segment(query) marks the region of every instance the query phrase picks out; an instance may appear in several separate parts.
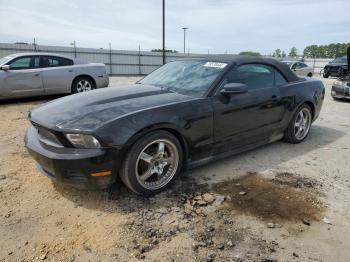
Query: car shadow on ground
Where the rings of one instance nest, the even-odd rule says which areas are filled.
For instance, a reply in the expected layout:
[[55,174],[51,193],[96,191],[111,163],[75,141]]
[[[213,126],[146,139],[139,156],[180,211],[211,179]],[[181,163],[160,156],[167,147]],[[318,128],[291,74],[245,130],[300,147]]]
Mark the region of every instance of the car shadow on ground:
[[345,103],[350,103],[350,99],[334,99],[333,98],[334,102]]
[[[284,163],[303,156],[315,150],[328,150],[327,145],[341,138],[345,133],[335,129],[318,125],[314,125],[311,130],[308,138],[302,143],[294,145],[282,142],[277,142],[243,153],[226,158],[188,171],[184,171],[171,187],[165,191],[155,196],[147,198],[137,195],[129,190],[119,181],[109,189],[100,191],[84,190],[80,190],[66,186],[58,185],[54,185],[55,189],[64,197],[75,203],[75,206],[81,206],[89,209],[112,213],[115,212],[122,213],[126,213],[136,212],[141,209],[157,209],[163,207],[170,207],[177,203],[185,201],[187,198],[200,193],[210,191],[212,185],[230,178],[236,179],[250,172],[262,172],[270,169],[274,169]],[[311,161],[319,161],[316,153],[312,155]]]

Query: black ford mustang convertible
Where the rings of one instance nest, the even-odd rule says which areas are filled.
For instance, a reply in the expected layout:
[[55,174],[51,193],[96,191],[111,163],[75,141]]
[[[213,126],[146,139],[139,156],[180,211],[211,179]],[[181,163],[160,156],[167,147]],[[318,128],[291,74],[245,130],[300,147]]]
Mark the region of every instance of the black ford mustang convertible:
[[322,82],[311,78],[299,78],[283,63],[270,59],[237,56],[233,58],[188,59],[171,62],[158,69],[134,85],[112,87],[60,98],[33,110],[29,115],[32,125],[26,133],[25,144],[43,174],[55,181],[97,188],[104,188],[115,182],[118,176],[134,192],[145,195],[151,195],[159,192],[171,184],[183,168],[188,168],[281,139],[291,143],[300,143],[307,137],[312,123],[319,115],[324,98],[325,91]]

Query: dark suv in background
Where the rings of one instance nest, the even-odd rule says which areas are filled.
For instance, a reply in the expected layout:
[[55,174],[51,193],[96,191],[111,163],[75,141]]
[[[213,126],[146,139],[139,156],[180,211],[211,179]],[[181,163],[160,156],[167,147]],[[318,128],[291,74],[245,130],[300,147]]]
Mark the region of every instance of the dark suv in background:
[[[336,100],[341,99],[345,99],[350,100],[350,70],[344,70],[343,74],[333,83],[331,92],[331,96]],[[350,68],[350,47],[348,47],[347,52],[347,68]]]
[[348,68],[347,57],[345,56],[343,57],[338,57],[334,59],[334,60],[330,62],[324,67],[323,76],[324,78],[328,78],[330,76],[339,77],[344,75]]

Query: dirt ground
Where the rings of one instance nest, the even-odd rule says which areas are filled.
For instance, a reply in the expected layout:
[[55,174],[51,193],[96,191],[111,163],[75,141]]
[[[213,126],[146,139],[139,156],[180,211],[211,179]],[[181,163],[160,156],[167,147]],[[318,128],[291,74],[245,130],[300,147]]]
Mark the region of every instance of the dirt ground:
[[[184,173],[174,186],[165,192],[148,199],[137,196],[118,184],[106,191],[83,191],[55,185],[37,171],[35,164],[24,148],[23,138],[25,130],[29,125],[27,118],[28,110],[53,98],[38,98],[4,102],[0,103],[0,261],[7,261],[164,261],[350,261],[350,102],[336,102],[330,98],[330,86],[334,79],[325,80],[326,88],[326,98],[321,115],[312,127],[310,135],[304,143],[295,145],[278,142],[195,169]],[[111,84],[135,82],[136,78],[118,77],[111,78]]]

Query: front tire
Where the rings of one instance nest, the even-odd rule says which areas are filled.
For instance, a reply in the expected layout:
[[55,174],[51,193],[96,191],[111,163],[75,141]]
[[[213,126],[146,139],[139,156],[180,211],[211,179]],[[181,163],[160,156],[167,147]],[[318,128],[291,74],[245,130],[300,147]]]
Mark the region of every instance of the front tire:
[[305,139],[308,135],[311,127],[312,119],[312,112],[310,106],[306,104],[303,104],[296,112],[289,124],[285,132],[284,140],[289,143],[295,144],[300,143],[305,140]]
[[88,77],[77,77],[79,78],[75,79],[72,85],[72,94],[86,92],[86,91],[90,91],[94,89],[95,89],[95,85],[93,81]]
[[175,179],[179,174],[182,166],[183,156],[181,144],[175,136],[168,132],[163,130],[158,130],[152,132],[137,140],[127,154],[119,173],[122,180],[127,187],[138,194],[149,196],[156,194],[162,191],[172,184]]
[[314,76],[313,75],[311,72],[306,76],[310,77]]
[[324,73],[323,74],[323,78],[328,78],[330,76],[328,74]]

